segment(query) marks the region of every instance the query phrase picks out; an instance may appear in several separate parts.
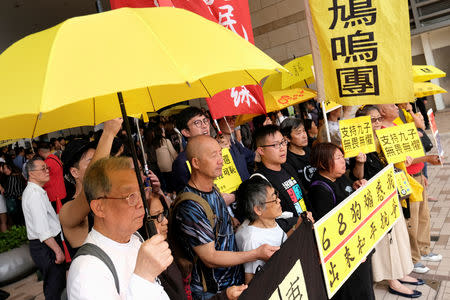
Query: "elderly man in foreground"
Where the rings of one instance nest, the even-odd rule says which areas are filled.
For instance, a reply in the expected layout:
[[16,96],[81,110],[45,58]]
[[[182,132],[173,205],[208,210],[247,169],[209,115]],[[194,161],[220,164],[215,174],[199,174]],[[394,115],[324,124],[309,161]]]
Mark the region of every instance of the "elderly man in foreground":
[[135,173],[130,158],[119,157],[115,158],[101,159],[90,166],[85,175],[83,185],[85,193],[94,217],[94,225],[85,242],[96,245],[105,253],[112,263],[112,267],[94,255],[77,255],[73,261],[69,271],[67,291],[69,299],[169,299],[156,277],[169,266],[173,260],[170,250],[162,235],[157,235],[142,243],[142,238],[135,232],[143,225],[144,210]]

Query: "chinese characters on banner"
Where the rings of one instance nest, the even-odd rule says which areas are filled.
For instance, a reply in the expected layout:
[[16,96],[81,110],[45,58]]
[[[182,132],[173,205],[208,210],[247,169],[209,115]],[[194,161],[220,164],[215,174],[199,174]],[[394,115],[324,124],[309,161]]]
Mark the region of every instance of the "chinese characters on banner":
[[301,300],[308,300],[308,295],[306,290],[306,286],[304,280],[303,271],[301,265],[300,260],[297,261],[287,275],[280,284],[269,299],[270,300],[296,299]]
[[305,0],[310,37],[312,45],[316,78],[320,101],[327,99],[345,105],[392,103],[393,99],[403,102],[414,99],[412,80],[404,80],[412,77],[412,69],[408,7],[408,1],[376,0],[328,0],[324,1],[310,0]]
[[342,146],[346,157],[353,157],[357,156],[360,152],[365,153],[375,152],[376,150],[370,116],[364,116],[356,118],[348,119],[339,121],[339,128],[341,135]]
[[[241,178],[237,170],[234,162],[230,152],[228,148],[223,148],[222,151],[223,164],[222,169],[222,175],[218,177],[214,180],[214,183],[218,188],[221,193],[231,193],[235,191],[239,186],[242,182]],[[189,161],[186,161],[189,170],[191,173],[191,167]]]
[[432,109],[429,109],[427,113],[431,126],[430,126],[432,131],[435,142],[437,147],[438,153],[440,160],[442,167],[443,165],[443,160],[444,150],[443,150],[440,138],[439,132],[436,125],[434,114]]
[[384,154],[388,163],[398,163],[406,160],[406,156],[410,156],[414,158],[420,157],[425,155],[421,141],[414,123],[409,123],[391,127],[382,129],[375,131]]
[[283,109],[284,108],[289,107],[296,104],[301,103],[314,98],[317,94],[316,91],[306,88],[298,88],[294,89],[268,92],[264,94],[266,106],[266,111],[270,112]]
[[314,230],[322,264],[322,268],[329,298],[332,297],[384,235],[394,224],[400,216],[399,202],[394,174],[394,169],[392,165],[388,165],[369,181],[367,185],[356,191],[326,215],[314,224]]

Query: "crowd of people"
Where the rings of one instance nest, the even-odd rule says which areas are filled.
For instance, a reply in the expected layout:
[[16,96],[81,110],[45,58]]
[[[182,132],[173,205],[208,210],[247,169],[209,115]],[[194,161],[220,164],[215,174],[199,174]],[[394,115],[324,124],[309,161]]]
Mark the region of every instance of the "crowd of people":
[[[172,118],[157,117],[139,126],[140,140],[136,129],[133,137],[138,153],[142,180],[145,184],[145,200],[149,205],[149,216],[158,233],[146,241],[142,237],[145,211],[130,152],[120,118],[104,122],[103,130],[84,137],[63,137],[46,142],[33,143],[30,149],[4,147],[0,154],[0,230],[5,231],[12,225],[26,225],[32,259],[43,274],[45,299],[61,299],[61,295],[76,299],[237,299],[264,264],[282,245],[302,222],[312,222],[320,219],[384,168],[387,162],[376,139],[377,151],[345,160],[339,132],[339,119],[370,115],[373,131],[413,121],[417,128],[425,129],[424,119],[414,113],[410,104],[388,104],[336,109],[324,116],[314,100],[301,105],[296,116],[288,116],[287,111],[257,117],[251,122],[237,126],[235,116],[219,119],[216,128],[207,110],[190,106]],[[388,279],[390,293],[411,298],[419,297],[422,293],[412,288],[425,282],[409,275],[413,270],[417,275],[429,271],[420,261],[440,261],[443,257],[430,251],[430,216],[428,206],[426,164],[440,164],[439,157],[434,154],[395,164],[396,169],[405,171],[413,191],[400,219],[337,292],[333,299],[375,299],[372,283]],[[221,193],[213,183],[222,173],[222,148],[228,148],[242,183],[234,193]],[[323,117],[328,119],[331,142],[327,141]]]

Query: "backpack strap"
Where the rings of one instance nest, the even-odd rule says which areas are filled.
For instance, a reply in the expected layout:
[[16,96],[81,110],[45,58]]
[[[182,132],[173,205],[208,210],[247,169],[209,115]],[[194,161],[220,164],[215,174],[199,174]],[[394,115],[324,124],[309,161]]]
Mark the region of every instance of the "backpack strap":
[[137,231],[132,234],[134,235],[138,238],[141,243],[145,242],[144,241],[144,239],[141,234]]
[[85,243],[87,244],[84,244],[80,247],[75,255],[72,260],[76,259],[78,257],[84,255],[90,255],[96,257],[100,260],[108,267],[112,274],[113,275],[116,288],[118,294],[120,295],[120,289],[118,276],[114,265],[111,259],[101,248],[94,244],[90,243]]
[[333,198],[333,204],[336,205],[336,199],[335,194],[332,188],[325,182],[320,180],[317,180],[311,183],[311,187],[314,186],[320,186],[324,187],[332,194]]
[[404,109],[399,109],[399,116],[403,123],[406,124],[407,124],[406,118],[404,113],[403,110]]

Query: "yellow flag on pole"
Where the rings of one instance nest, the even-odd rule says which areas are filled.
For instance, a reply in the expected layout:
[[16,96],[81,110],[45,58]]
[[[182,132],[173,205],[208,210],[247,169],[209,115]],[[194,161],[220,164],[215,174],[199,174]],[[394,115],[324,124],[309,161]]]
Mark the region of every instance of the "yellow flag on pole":
[[404,0],[383,0],[371,1],[339,0],[327,1],[305,0],[308,23],[314,61],[319,100],[329,100],[344,105],[377,104],[397,102],[408,102],[414,100],[408,7],[408,2]]

